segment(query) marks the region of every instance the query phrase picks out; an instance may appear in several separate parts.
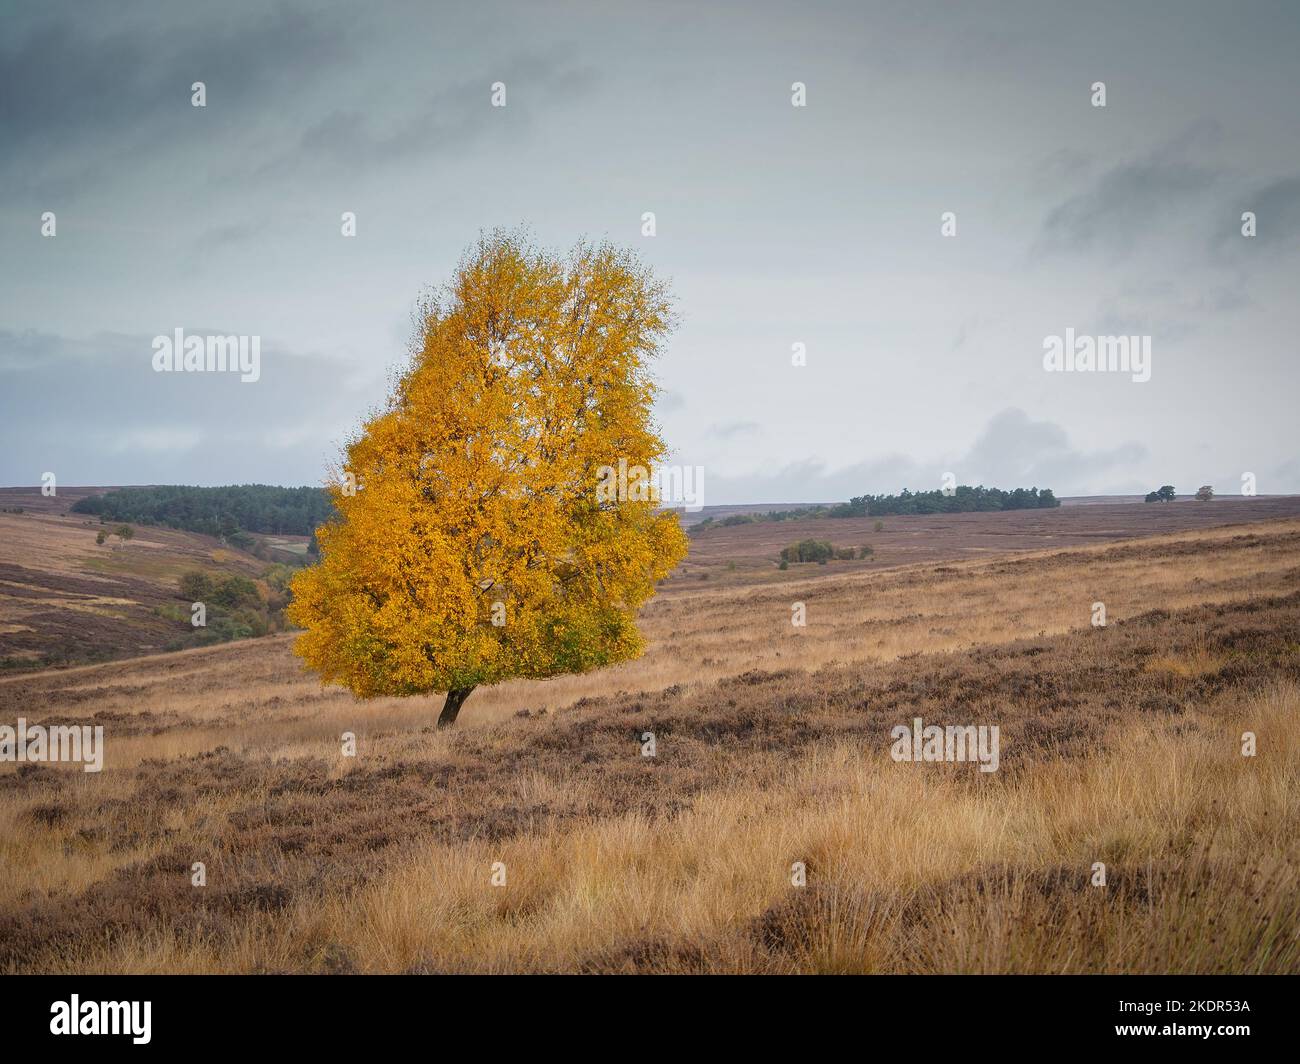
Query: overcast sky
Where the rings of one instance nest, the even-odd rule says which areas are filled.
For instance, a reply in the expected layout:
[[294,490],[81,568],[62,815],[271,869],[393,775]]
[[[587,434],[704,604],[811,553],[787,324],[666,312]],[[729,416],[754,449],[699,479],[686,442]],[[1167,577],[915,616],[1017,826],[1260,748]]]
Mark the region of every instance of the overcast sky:
[[[799,502],[938,485],[948,470],[962,483],[1051,487],[1060,495],[1144,492],[1163,483],[1235,492],[1249,470],[1263,493],[1300,491],[1300,361],[1300,3],[1219,3],[571,3],[95,3],[5,0],[0,19],[0,485],[35,484],[50,470],[62,484],[320,482],[343,437],[378,401],[409,340],[412,305],[423,287],[442,282],[482,229],[529,224],[541,242],[563,249],[585,235],[631,245],[672,282],[682,320],[660,363],[660,421],[677,463],[704,466],[706,503]],[[151,339],[175,331],[261,336],[261,380],[153,372]],[[1150,335],[1152,378],[1044,371],[1045,336]],[[356,212],[357,236],[340,235],[342,212]],[[1241,236],[1242,212],[1256,212],[1257,236]],[[206,107],[191,106],[193,82],[206,83]],[[791,106],[794,81],[806,84],[806,107]],[[807,366],[791,365],[793,343],[806,344]],[[657,235],[641,235],[645,211],[656,213]],[[496,81],[506,83],[506,107],[491,106]],[[956,236],[940,235],[946,211],[956,213]],[[45,211],[56,214],[56,236],[41,235]],[[1106,107],[1091,104],[1096,81],[1106,84]]]

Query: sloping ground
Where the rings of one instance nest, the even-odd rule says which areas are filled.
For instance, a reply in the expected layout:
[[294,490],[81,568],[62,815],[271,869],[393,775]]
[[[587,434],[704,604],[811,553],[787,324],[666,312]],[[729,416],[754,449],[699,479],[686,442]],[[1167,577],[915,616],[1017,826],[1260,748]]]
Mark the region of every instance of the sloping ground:
[[[224,547],[211,537],[138,525],[129,541],[112,535],[103,546],[96,543],[97,533],[115,525],[102,525],[95,519],[46,509],[30,510],[30,500],[21,503],[24,513],[0,513],[0,670],[14,670],[97,661],[162,651],[188,634],[186,623],[161,617],[158,608],[183,606],[177,596],[177,581],[184,572],[200,568],[255,577],[266,564],[240,551]],[[59,496],[60,508],[69,507],[73,496]]]
[[[35,488],[0,488],[0,674],[113,660],[166,651],[193,634],[184,622],[161,615],[182,606],[175,583],[186,570],[201,568],[256,577],[269,564],[206,536],[138,525],[134,539],[95,545],[95,534],[108,526],[69,511],[77,499],[112,489],[74,487],[47,499]],[[847,578],[927,563],[984,559],[994,554],[1075,546],[1300,515],[1300,497],[1263,497],[1153,505],[1115,504],[1004,513],[885,517],[878,533],[873,519],[773,522],[714,529],[692,539],[689,557],[660,589],[665,600],[687,595],[694,610],[701,590],[712,603],[714,589],[771,589],[786,597],[815,580],[843,584]],[[780,548],[803,538],[828,539],[837,546],[872,546],[871,559],[776,568]],[[306,550],[307,536],[259,536],[269,560],[296,564]],[[690,656],[708,674],[722,674],[717,663],[739,652],[728,640],[705,640],[716,647]],[[745,640],[750,652],[762,652],[767,635]],[[668,685],[679,666],[665,666],[661,685]],[[735,617],[720,620],[718,630],[737,628]]]
[[[1300,527],[1283,522],[1096,548],[805,582],[809,627],[793,629],[784,588],[669,596],[661,601],[648,660],[610,674],[485,692],[471,728],[434,733],[431,705],[389,699],[367,707],[313,687],[293,666],[280,639],[0,682],[0,720],[95,721],[106,726],[107,770],[98,775],[45,766],[3,766],[0,784],[0,970],[1131,971],[1298,971],[1300,960]],[[998,725],[1000,768],[891,761],[890,728],[921,716],[927,724]],[[726,616],[741,626],[721,638],[743,650],[697,672],[698,644]],[[1088,623],[1095,598],[1108,600],[1108,627]],[[341,757],[342,732],[357,733],[357,757]],[[916,645],[900,657],[891,623]],[[192,886],[193,862],[206,865],[207,886]],[[752,652],[744,631],[781,657]],[[641,756],[647,731],[655,736],[655,757]],[[1258,752],[1241,756],[1247,730]],[[658,682],[671,663],[679,682]],[[800,863],[808,885],[791,885]]]
[[[778,582],[810,569],[849,571],[920,563],[984,558],[994,553],[1077,546],[1265,520],[1300,517],[1300,496],[1225,497],[1209,502],[1182,501],[1156,504],[1113,503],[991,513],[944,514],[784,521],[711,528],[692,536],[690,555],[678,571],[684,576],[727,582]],[[804,539],[827,540],[837,547],[872,547],[871,560],[830,562],[828,566],[795,565],[787,574],[775,569],[782,548]]]
[[84,486],[68,487],[57,485],[54,495],[44,495],[40,487],[0,487],[0,509],[10,511],[18,509],[31,513],[66,515],[79,499],[111,492],[118,488],[105,486],[98,487]]
[[[669,584],[642,614],[649,649],[636,661],[594,673],[539,682],[513,682],[474,692],[460,718],[461,727],[477,727],[509,719],[521,711],[556,710],[609,692],[650,692],[681,684],[712,682],[758,668],[771,670],[856,661],[888,661],[919,652],[957,652],[1035,634],[1059,634],[1091,624],[1093,603],[1103,600],[1112,623],[1156,606],[1168,609],[1247,600],[1262,589],[1295,588],[1300,557],[1300,521],[1275,521],[1073,550],[1001,556],[983,561],[865,571],[801,565],[810,575],[770,584],[728,585],[691,581]],[[282,738],[287,707],[302,707],[308,715],[328,714],[330,727],[362,733],[369,727],[417,728],[434,721],[439,699],[379,699],[361,706],[339,688],[323,691],[292,654],[292,636],[276,636],[225,647],[150,657],[87,668],[34,672],[0,679],[0,714],[88,704],[123,719],[139,712],[183,712],[186,732],[195,752],[229,740],[229,727],[250,744]],[[807,626],[794,627],[792,606],[802,603]]]

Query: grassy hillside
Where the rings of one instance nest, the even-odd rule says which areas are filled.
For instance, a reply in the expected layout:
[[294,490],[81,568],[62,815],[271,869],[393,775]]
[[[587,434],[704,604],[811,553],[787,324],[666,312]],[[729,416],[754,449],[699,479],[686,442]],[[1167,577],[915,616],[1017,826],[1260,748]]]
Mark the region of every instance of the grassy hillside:
[[[476,691],[454,733],[432,729],[438,699],[356,701],[303,675],[285,636],[128,662],[0,679],[0,716],[106,722],[106,769],[98,776],[58,766],[0,766],[0,971],[1297,971],[1300,955],[1300,520],[1287,520],[1076,548],[872,570],[813,566],[815,576],[728,587],[680,580],[647,611],[648,655],[603,673]],[[930,723],[988,722],[1002,727],[1001,769],[988,775],[969,764],[894,763],[889,729],[918,716]],[[1258,736],[1258,756],[1241,757],[1242,732]],[[807,628],[790,625],[792,602],[806,604]],[[206,863],[207,887],[191,886],[192,862]],[[1089,623],[1097,600],[1107,603],[1108,627]],[[357,735],[357,757],[342,757],[342,733]],[[1107,886],[1090,885],[1096,862],[1107,865]],[[793,863],[807,867],[807,886],[791,885]],[[641,756],[645,732],[656,735],[656,757]]]
[[[306,563],[307,535],[254,535],[251,554],[213,537],[154,526],[135,525],[129,541],[113,536],[97,545],[96,536],[117,526],[70,510],[76,501],[110,490],[103,488],[62,488],[54,499],[30,489],[0,489],[0,673],[82,664],[160,652],[198,643],[218,632],[199,633],[188,622],[189,603],[178,593],[180,577],[197,568],[221,577],[240,576],[257,581],[269,608],[284,598],[274,566]],[[751,588],[877,571],[911,564],[987,557],[990,553],[1073,545],[1300,514],[1300,497],[1264,499],[1230,499],[1165,506],[1107,505],[1000,513],[903,516],[872,518],[825,519],[712,528],[693,537],[689,556],[662,588],[666,595],[692,592],[706,582],[710,588]],[[837,547],[871,547],[868,558],[777,569],[781,549],[803,538],[825,539]]]
[[[97,519],[69,513],[69,506],[88,489],[72,489],[48,500],[36,492],[0,491],[0,672],[93,662],[164,651],[203,638],[189,622],[189,604],[179,596],[179,582],[184,573],[196,571],[261,580],[271,563],[206,536],[152,527],[134,526],[129,540],[111,534],[116,524],[101,525]],[[101,530],[110,533],[104,544],[96,543]]]
[[820,575],[856,569],[871,570],[916,563],[980,558],[999,552],[1073,546],[1283,517],[1300,517],[1300,497],[1241,498],[1229,497],[1206,503],[1181,501],[1175,505],[1137,505],[1118,503],[1003,512],[816,519],[707,528],[692,534],[690,553],[678,574],[691,578],[746,584],[807,578],[813,568],[802,564],[782,573],[775,570],[781,548],[805,539],[825,540],[837,547],[872,547],[869,560],[830,563]]

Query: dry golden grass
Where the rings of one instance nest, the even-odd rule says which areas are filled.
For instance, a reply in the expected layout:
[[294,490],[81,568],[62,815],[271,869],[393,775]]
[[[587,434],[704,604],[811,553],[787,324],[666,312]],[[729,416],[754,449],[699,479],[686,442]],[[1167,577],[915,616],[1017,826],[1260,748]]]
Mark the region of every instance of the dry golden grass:
[[[1300,969],[1300,522],[1285,521],[1058,552],[803,579],[771,587],[670,591],[647,612],[647,657],[607,673],[475,692],[454,734],[432,730],[435,699],[357,704],[302,675],[283,638],[0,681],[0,719],[103,722],[109,738],[105,772],[96,776],[64,767],[0,769],[0,971],[66,971],[1292,971]],[[887,729],[916,715],[936,723],[1001,723],[1002,769],[892,762]],[[341,732],[357,733],[359,757],[339,757]],[[790,626],[790,602],[807,603],[808,628]],[[658,757],[639,756],[642,731],[656,732]],[[1105,601],[1109,627],[1091,628],[1092,602]],[[207,864],[208,887],[190,886],[191,862]],[[1241,756],[1242,731],[1258,735],[1258,756]],[[807,887],[790,885],[793,862],[807,865]],[[1090,885],[1094,862],[1107,864],[1107,886]],[[493,863],[505,864],[506,885],[490,885]]]

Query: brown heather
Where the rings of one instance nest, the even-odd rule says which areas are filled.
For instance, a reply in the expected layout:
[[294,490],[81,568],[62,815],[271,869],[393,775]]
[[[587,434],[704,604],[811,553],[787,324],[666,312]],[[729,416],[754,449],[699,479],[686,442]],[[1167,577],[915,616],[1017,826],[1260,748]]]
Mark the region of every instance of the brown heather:
[[[746,582],[672,580],[645,613],[646,657],[599,673],[476,691],[454,733],[432,728],[437,699],[357,701],[304,675],[284,637],[0,680],[0,722],[104,724],[106,768],[99,776],[72,766],[0,766],[0,972],[529,971],[674,972],[1298,972],[1300,956],[1300,520],[1279,520],[1083,547],[912,564],[804,567]],[[919,715],[928,724],[999,724],[1002,768],[892,762],[888,730]],[[807,603],[808,628],[790,626],[792,602]],[[358,757],[340,757],[340,735],[356,732]],[[1109,627],[1090,626],[1092,602],[1105,602]],[[1242,732],[1257,734],[1258,756],[1241,757]],[[806,863],[808,887],[790,886],[793,862]],[[656,734],[657,758],[639,755],[643,732]],[[1106,863],[1108,886],[1090,886],[1093,862]],[[206,863],[207,887],[189,885],[194,861]],[[489,885],[492,864],[506,864],[507,886]]]

